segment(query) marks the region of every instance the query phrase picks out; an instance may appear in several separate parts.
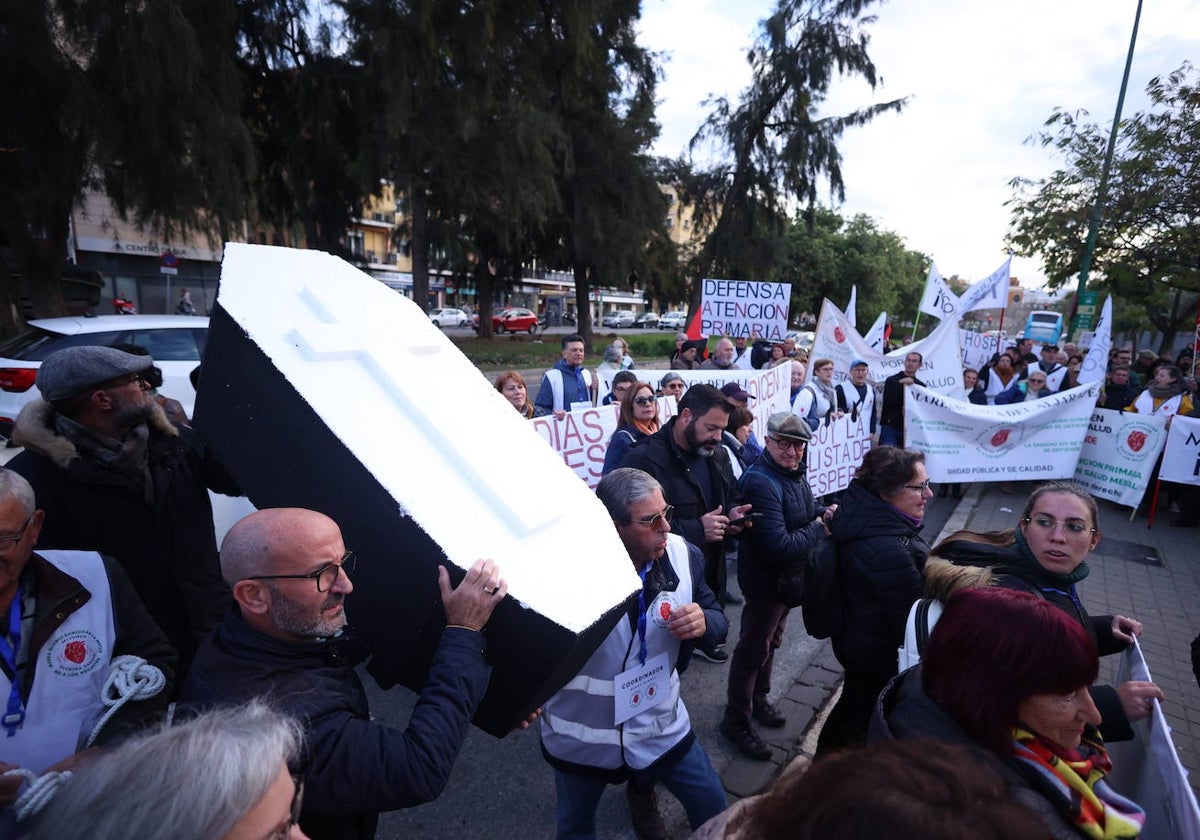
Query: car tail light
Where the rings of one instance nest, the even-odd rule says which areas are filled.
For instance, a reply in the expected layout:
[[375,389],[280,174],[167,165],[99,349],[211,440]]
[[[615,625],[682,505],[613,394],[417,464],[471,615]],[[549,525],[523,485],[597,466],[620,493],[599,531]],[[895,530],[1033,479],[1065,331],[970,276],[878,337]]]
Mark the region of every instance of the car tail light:
[[9,392],[21,393],[27,391],[34,385],[37,373],[37,368],[0,368],[0,389]]

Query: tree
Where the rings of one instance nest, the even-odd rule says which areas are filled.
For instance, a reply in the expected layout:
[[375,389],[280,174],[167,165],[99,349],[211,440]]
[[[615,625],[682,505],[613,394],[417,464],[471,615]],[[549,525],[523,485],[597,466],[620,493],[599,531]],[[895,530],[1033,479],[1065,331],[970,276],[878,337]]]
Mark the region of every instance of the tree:
[[[1186,63],[1169,75],[1152,79],[1146,90],[1153,107],[1121,123],[1100,227],[1094,253],[1093,287],[1110,292],[1137,314],[1132,323],[1148,319],[1170,344],[1176,331],[1188,326],[1200,286],[1200,92],[1193,67]],[[1055,149],[1065,164],[1043,180],[1013,179],[1011,245],[1022,254],[1041,256],[1051,288],[1061,288],[1078,276],[1087,235],[1088,219],[1096,196],[1109,130],[1086,120],[1086,112],[1055,111],[1032,141]]]
[[86,189],[104,190],[120,212],[167,235],[174,229],[204,231],[216,239],[246,214],[245,185],[255,167],[252,146],[241,115],[241,81],[235,61],[237,35],[234,3],[187,0],[135,3],[119,0],[66,0],[62,2],[17,2],[0,4],[0,85],[4,118],[0,131],[0,236],[13,261],[0,260],[0,329],[13,330],[22,292],[13,282],[15,267],[38,315],[59,314],[63,303],[58,280],[64,270],[70,211]]
[[[791,208],[796,200],[812,208],[822,182],[827,180],[833,200],[844,200],[845,187],[837,141],[847,128],[864,124],[883,112],[901,110],[904,99],[869,106],[841,116],[818,116],[818,110],[837,75],[861,76],[873,89],[879,78],[867,51],[869,39],[863,30],[874,18],[861,15],[873,0],[780,0],[748,55],[754,79],[736,107],[723,98],[713,101],[714,109],[692,141],[692,151],[710,142],[723,157],[716,165],[697,169],[684,162],[676,171],[683,199],[697,206],[696,225],[712,228],[691,270],[695,279],[716,275],[743,278],[761,277],[770,271],[778,257]],[[693,309],[698,305],[698,286],[693,292]]]

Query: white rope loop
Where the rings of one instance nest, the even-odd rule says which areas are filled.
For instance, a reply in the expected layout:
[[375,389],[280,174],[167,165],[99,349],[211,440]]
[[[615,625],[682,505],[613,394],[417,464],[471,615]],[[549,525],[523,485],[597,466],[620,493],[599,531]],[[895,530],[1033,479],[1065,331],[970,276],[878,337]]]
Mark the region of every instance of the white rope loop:
[[18,821],[22,821],[40,812],[52,799],[60,787],[71,779],[73,775],[71,771],[49,772],[41,776],[25,768],[16,768],[3,774],[9,776],[15,775],[24,778],[28,786],[18,798],[13,807]]
[[147,700],[157,695],[165,688],[166,682],[165,677],[160,669],[148,663],[143,658],[132,655],[123,655],[112,660],[108,676],[101,692],[101,701],[108,709],[93,729],[86,743],[86,747],[92,746],[101,731],[114,714],[128,702]]

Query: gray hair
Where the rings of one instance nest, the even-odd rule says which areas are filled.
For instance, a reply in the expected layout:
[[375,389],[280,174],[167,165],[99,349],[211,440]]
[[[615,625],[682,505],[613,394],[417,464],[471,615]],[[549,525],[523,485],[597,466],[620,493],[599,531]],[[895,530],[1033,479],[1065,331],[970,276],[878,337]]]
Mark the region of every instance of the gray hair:
[[627,525],[630,521],[629,509],[635,504],[662,490],[658,481],[649,474],[641,470],[633,468],[619,468],[604,476],[596,487],[596,495],[606,508],[610,516],[616,522]]
[[133,837],[143,840],[171,840],[182,837],[221,838],[266,795],[284,765],[298,757],[303,735],[299,724],[257,699],[244,705],[212,711],[186,722],[133,740],[76,768],[74,778],[57,794],[33,833],[34,840],[122,840]]
[[32,517],[36,510],[36,500],[33,488],[23,476],[6,468],[0,468],[0,501],[11,498],[19,502],[24,509],[27,517]]

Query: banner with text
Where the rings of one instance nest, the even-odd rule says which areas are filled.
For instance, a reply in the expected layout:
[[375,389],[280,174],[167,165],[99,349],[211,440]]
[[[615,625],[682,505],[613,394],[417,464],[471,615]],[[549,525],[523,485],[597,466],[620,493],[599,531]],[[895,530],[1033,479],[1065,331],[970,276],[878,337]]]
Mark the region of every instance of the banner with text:
[[757,337],[772,341],[783,341],[788,328],[791,284],[736,280],[704,279],[702,283],[702,293],[700,313],[700,333],[707,336],[726,335],[732,338],[742,337],[749,338]]
[[871,448],[871,437],[867,418],[861,415],[853,420],[848,412],[840,418],[821,423],[813,433],[807,448],[807,476],[814,496],[818,497],[843,490],[848,486],[867,451]]
[[1073,477],[1099,390],[1098,382],[1028,402],[998,406],[980,406],[939,394],[914,384],[905,388],[905,424],[907,445],[925,453],[927,473],[934,483],[1042,480]]
[[1200,419],[1176,415],[1171,420],[1159,477],[1163,481],[1190,484],[1200,484]]
[[[814,344],[809,353],[809,359],[828,358],[834,361],[834,383],[848,379],[850,365],[858,358],[869,363],[869,381],[880,385],[888,376],[903,370],[905,355],[914,351],[922,354],[923,362],[917,376],[929,387],[940,393],[957,396],[962,393],[962,365],[957,322],[953,320],[944,321],[927,337],[890,353],[883,354],[871,348],[857,332],[838,308],[827,299],[823,303],[817,326]],[[810,382],[814,375],[810,365],[807,375]]]
[[978,371],[989,362],[992,356],[1004,349],[1003,339],[999,335],[982,333],[960,329],[960,342],[962,350],[962,364],[964,368],[971,368]]
[[1128,413],[1096,407],[1091,414],[1073,479],[1099,498],[1103,498],[1131,507],[1139,504],[1149,483],[1153,467],[1167,440],[1166,417]]

